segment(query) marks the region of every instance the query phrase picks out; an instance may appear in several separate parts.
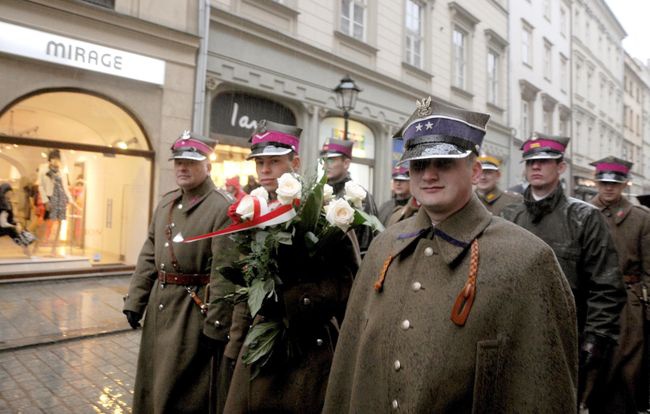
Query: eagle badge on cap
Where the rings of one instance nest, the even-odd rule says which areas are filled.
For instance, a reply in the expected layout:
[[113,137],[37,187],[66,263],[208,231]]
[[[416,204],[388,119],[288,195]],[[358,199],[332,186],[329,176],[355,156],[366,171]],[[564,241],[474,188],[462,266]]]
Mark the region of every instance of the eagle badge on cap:
[[429,96],[428,98],[424,98],[420,101],[421,100],[416,100],[416,105],[418,114],[421,116],[427,116],[432,114],[431,101],[431,97]]
[[191,134],[189,130],[184,130],[180,137],[180,139],[186,140],[191,138]]

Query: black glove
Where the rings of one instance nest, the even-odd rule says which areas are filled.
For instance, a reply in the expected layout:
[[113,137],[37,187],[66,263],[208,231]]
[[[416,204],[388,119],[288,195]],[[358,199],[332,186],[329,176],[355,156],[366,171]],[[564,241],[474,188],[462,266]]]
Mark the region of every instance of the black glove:
[[613,345],[611,340],[607,338],[589,333],[586,333],[580,348],[580,371],[583,372],[592,369],[597,369],[607,359]]
[[199,348],[213,355],[218,355],[222,353],[224,346],[224,342],[212,338],[208,336],[203,333],[200,333],[199,340]]
[[127,320],[129,324],[133,329],[137,329],[141,326],[139,322],[143,316],[138,313],[131,311],[127,310],[123,310],[123,312],[126,316]]

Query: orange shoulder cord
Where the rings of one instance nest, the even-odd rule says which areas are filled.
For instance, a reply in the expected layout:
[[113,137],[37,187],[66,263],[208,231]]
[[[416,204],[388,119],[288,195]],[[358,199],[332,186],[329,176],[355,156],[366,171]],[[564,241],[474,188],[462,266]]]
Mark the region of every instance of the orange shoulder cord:
[[384,282],[389,267],[395,256],[390,256],[389,254],[389,256],[385,261],[384,263],[380,274],[379,277],[375,283],[374,286],[375,291],[379,293],[382,291]]
[[471,250],[470,265],[468,279],[457,297],[451,312],[451,319],[457,326],[464,326],[468,317],[474,301],[476,292],[476,279],[478,270],[479,254],[478,243],[477,239],[474,239],[471,244]]

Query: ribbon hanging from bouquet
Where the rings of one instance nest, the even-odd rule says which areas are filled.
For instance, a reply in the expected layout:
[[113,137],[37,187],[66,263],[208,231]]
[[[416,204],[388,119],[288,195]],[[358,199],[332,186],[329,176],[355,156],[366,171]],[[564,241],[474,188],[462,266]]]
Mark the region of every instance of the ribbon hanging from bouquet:
[[[235,223],[221,230],[191,237],[185,238],[179,233],[174,237],[173,241],[179,243],[189,243],[218,236],[230,234],[254,228],[261,228],[275,225],[283,223],[293,219],[296,215],[296,211],[293,204],[280,205],[276,208],[271,210],[266,201],[254,196],[247,196],[252,198],[253,204],[253,215],[251,219],[239,223]],[[294,203],[300,202],[296,199]]]

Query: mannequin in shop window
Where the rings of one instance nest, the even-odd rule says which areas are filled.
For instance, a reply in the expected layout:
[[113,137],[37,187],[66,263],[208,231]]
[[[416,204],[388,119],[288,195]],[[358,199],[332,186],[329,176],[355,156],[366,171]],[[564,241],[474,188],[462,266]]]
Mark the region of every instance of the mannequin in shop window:
[[56,257],[61,228],[61,222],[66,219],[66,214],[67,206],[70,202],[77,210],[82,210],[75,202],[68,189],[69,183],[68,177],[62,170],[61,152],[57,149],[53,149],[48,155],[48,165],[39,172],[39,193],[45,207],[45,216],[46,226],[49,230],[49,237],[53,237],[51,255]]
[[30,233],[22,229],[21,225],[15,221],[11,199],[13,192],[11,185],[6,183],[0,185],[0,236],[9,236],[19,246],[20,246],[26,256],[31,257],[28,246],[35,241],[35,237]]

